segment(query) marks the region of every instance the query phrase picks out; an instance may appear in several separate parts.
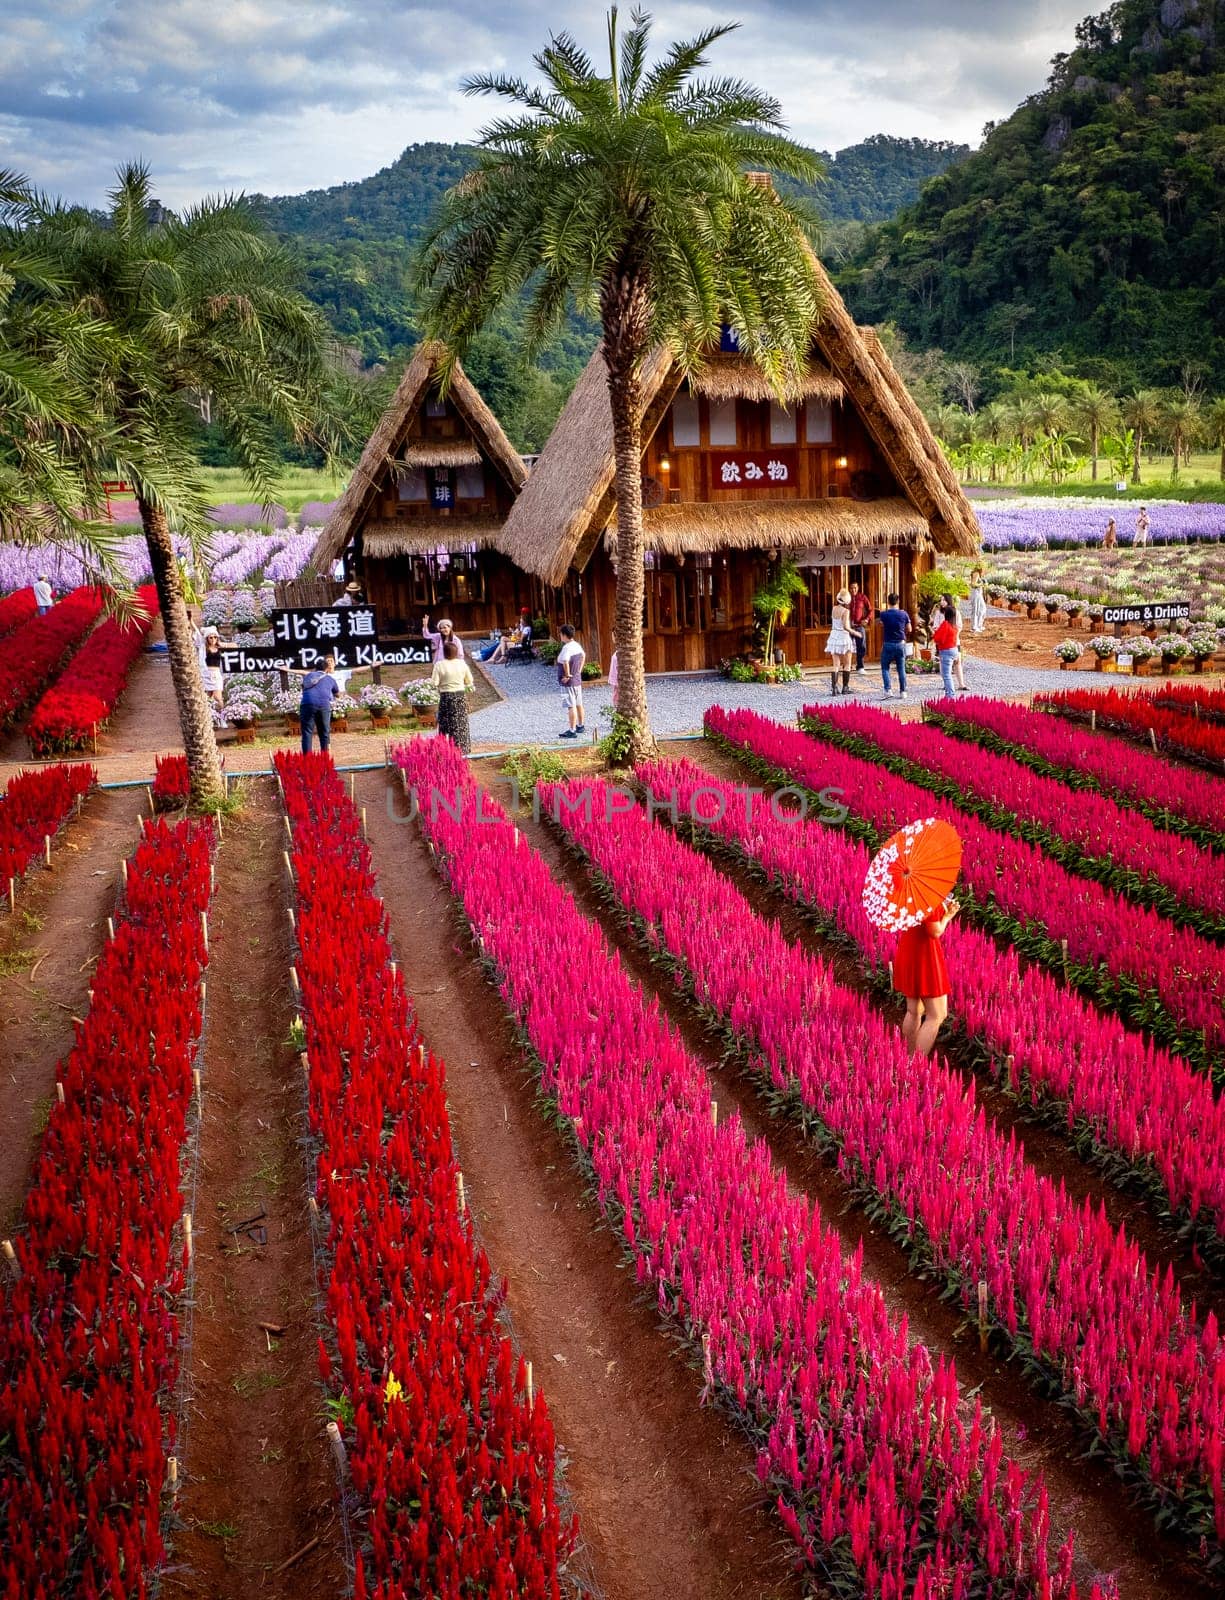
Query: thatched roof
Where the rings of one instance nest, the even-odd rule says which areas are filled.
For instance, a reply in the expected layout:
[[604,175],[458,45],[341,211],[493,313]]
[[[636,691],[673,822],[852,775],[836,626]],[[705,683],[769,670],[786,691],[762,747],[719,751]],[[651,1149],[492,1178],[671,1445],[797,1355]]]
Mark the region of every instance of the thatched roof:
[[[310,567],[322,572],[342,553],[359,529],[389,470],[406,461],[409,448],[405,443],[410,426],[435,383],[445,350],[435,342],[422,342],[404,373],[394,396],[370,438],[346,490],[321,533],[311,557]],[[407,463],[412,467],[420,465],[464,465],[486,456],[515,493],[526,482],[526,469],[500,424],[457,362],[452,369],[448,395],[479,449],[462,461],[436,460]],[[437,454],[452,442],[413,441]],[[470,441],[454,441],[465,450],[473,449]]]
[[[766,499],[719,504],[699,503],[667,504],[644,512],[645,548],[670,555],[712,552],[719,549],[793,549],[835,547],[859,548],[882,543],[917,549],[929,548],[928,523],[904,498],[894,497],[873,501],[856,501],[851,499],[774,501]],[[615,549],[615,529],[611,527],[604,534],[610,553]]]
[[[691,392],[719,400],[738,398],[761,402],[777,398],[763,372],[746,358],[735,356],[712,357],[704,367],[690,377],[689,386]],[[809,398],[840,401],[845,393],[843,383],[823,364],[812,362],[797,382],[787,387],[784,398],[788,403]]]
[[400,460],[392,463],[394,467],[402,466],[408,470],[429,467],[457,467],[480,464],[482,457],[479,449],[471,440],[456,439],[452,440],[425,440],[413,442],[405,447]]
[[501,519],[490,517],[422,518],[395,520],[380,519],[367,522],[363,529],[363,552],[368,559],[388,559],[400,556],[430,553],[441,550],[458,551],[475,547],[481,549],[492,546],[502,526]]
[[[827,371],[857,412],[889,465],[910,506],[922,517],[935,548],[945,554],[977,555],[982,539],[973,511],[926,422],[873,332],[856,326],[838,292],[814,254],[812,258],[822,309],[814,334],[812,372]],[[576,386],[496,543],[519,566],[556,586],[562,583],[569,567],[584,568],[614,510],[612,425],[603,359],[598,349]],[[643,447],[649,442],[678,389],[682,375],[667,351],[657,348],[643,365]],[[695,518],[708,518],[712,506],[683,507]],[[706,374],[724,360],[713,356],[698,384],[708,380]]]

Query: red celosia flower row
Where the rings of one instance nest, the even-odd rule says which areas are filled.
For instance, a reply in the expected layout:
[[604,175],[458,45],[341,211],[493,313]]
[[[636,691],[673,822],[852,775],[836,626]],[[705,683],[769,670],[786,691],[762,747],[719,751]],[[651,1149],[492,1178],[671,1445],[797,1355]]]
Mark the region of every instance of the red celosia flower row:
[[[708,1075],[661,1013],[628,978],[615,952],[497,806],[476,789],[461,755],[445,740],[415,740],[393,751],[417,797],[423,828],[500,984],[501,992],[594,1179],[600,1203],[660,1309],[702,1354],[707,1394],[723,1398],[759,1442],[758,1472],[777,1492],[780,1513],[810,1567],[881,1600],[1000,1592],[1049,1600],[1076,1595],[1070,1540],[1051,1558],[1047,1494],[1042,1481],[1006,1458],[996,1429],[958,1388],[953,1365],[908,1342],[906,1329],[890,1320],[878,1287],[863,1278],[859,1253],[848,1260],[813,1204],[790,1190],[763,1142],[749,1144],[738,1116],[712,1124]],[[704,935],[714,945],[730,931],[711,916]]]
[[151,584],[136,591],[140,609],[124,624],[113,618],[103,620],[42,697],[28,721],[26,732],[33,751],[38,754],[82,748],[109,718],[125,686],[131,667],[143,648],[158,608],[156,588]]
[[357,813],[328,757],[278,753],[275,759],[294,832],[292,858],[297,886],[299,960],[309,1073],[310,1125],[319,1144],[315,1193],[330,1222],[327,1309],[339,1362],[320,1351],[324,1376],[354,1409],[349,1459],[355,1485],[370,1508],[355,1588],[359,1597],[454,1600],[476,1594],[556,1600],[574,1535],[555,1500],[555,1437],[543,1396],[526,1397],[524,1368],[498,1319],[503,1293],[460,1208],[441,1063],[423,1049],[402,979],[392,965],[385,918]]
[[[1136,811],[1094,791],[1083,791],[1072,801],[1064,783],[1033,771],[1008,756],[972,747],[929,724],[906,722],[870,706],[850,705],[837,708],[805,707],[800,720],[805,729],[846,743],[849,748],[890,762],[906,777],[1000,827],[1036,842],[1075,872],[1090,876],[1154,908],[1180,924],[1187,922],[1217,936],[1225,933],[1225,876],[1218,858],[1194,841],[1161,831]],[[1225,958],[1217,951],[1217,965],[1225,978]]]
[[1194,771],[1104,733],[1100,734],[1017,704],[971,696],[956,701],[926,704],[923,713],[946,731],[1002,751],[1048,775],[1077,788],[1091,787],[1114,795],[1123,803],[1135,807],[1162,829],[1185,832],[1218,849],[1225,848],[1225,783],[1201,771]]
[[29,620],[35,615],[37,608],[32,587],[28,586],[12,593],[0,600],[0,638]]
[[188,802],[190,791],[190,777],[187,757],[183,753],[156,757],[155,777],[152,789],[155,810],[177,810]]
[[850,823],[878,838],[926,814],[945,817],[963,837],[963,885],[973,896],[973,910],[1026,954],[1045,961],[1060,961],[1059,940],[1067,939],[1069,976],[1094,996],[1111,1003],[1127,1021],[1147,1027],[1160,1041],[1204,1062],[1219,1058],[1225,1039],[1224,989],[1213,980],[1223,952],[1188,929],[1179,929],[1150,909],[1134,906],[1094,881],[1077,878],[1033,844],[991,828],[949,802],[867,760],[751,713],[711,708],[704,721],[709,733],[751,751],[775,770],[815,791],[834,786],[850,810]]
[[[1072,1126],[1087,1129],[1095,1146],[1160,1188],[1172,1214],[1190,1219],[1201,1239],[1219,1254],[1225,1241],[1225,1104],[1218,1102],[1206,1077],[1097,1009],[1032,963],[1024,972],[1013,948],[1000,949],[988,935],[959,919],[943,935],[950,966],[952,1016],[990,1055],[993,1072],[1007,1073],[1010,1091],[1027,1104],[1058,1103]],[[881,931],[866,917],[861,892],[870,859],[868,847],[832,826],[772,811],[759,795],[749,814],[750,791],[737,789],[690,762],[667,761],[639,766],[638,775],[663,809],[675,805],[676,814],[765,873],[772,884],[855,947],[867,972],[883,982],[896,946],[896,936]]]
[[1167,682],[1151,692],[1150,698],[1154,704],[1178,710],[1219,721],[1225,720],[1225,689],[1203,683]]
[[96,588],[84,587],[75,590],[43,616],[36,616],[0,640],[0,727],[15,720],[37,697],[59,669],[66,655],[78,646],[98,617],[102,606],[102,596]]
[[96,769],[86,763],[70,763],[47,768],[23,770],[9,780],[0,803],[0,889],[22,874],[31,861],[43,853],[45,837],[56,834],[77,803],[97,781]]
[[1225,727],[1214,721],[1160,706],[1146,695],[1126,693],[1112,689],[1101,691],[1075,690],[1035,695],[1034,704],[1075,720],[1088,721],[1095,717],[1097,725],[1146,742],[1153,736],[1159,748],[1173,755],[1204,762],[1218,769],[1225,767]]
[[191,1060],[201,1024],[200,982],[206,959],[201,914],[208,904],[212,826],[149,824],[130,865],[124,913],[97,966],[91,1008],[60,1071],[65,1101],[54,1104],[34,1165],[16,1248],[21,1270],[0,1312],[0,1594],[7,1600],[91,1600],[104,1596],[142,1597],[151,1592],[151,1572],[164,1558],[160,1506],[166,1459],[176,1436],[171,1398],[177,1377],[178,1299],[184,1285],[184,1251],[175,1229],[183,1209],[180,1161],[193,1085]]
[[747,1050],[754,1069],[778,1095],[798,1099],[803,1118],[836,1147],[850,1182],[874,1196],[902,1244],[956,1287],[967,1310],[977,1310],[977,1285],[985,1284],[993,1319],[1021,1355],[1034,1358],[1121,1462],[1152,1481],[1158,1506],[1175,1506],[1185,1533],[1208,1542],[1216,1562],[1225,1528],[1225,1345],[1184,1306],[1171,1276],[1151,1271],[1141,1251],[1088,1202],[1076,1207],[1058,1186],[1035,1173],[1012,1136],[1005,1138],[978,1108],[973,1086],[939,1060],[916,1055],[867,998],[837,982],[829,962],[794,945],[712,863],[638,810],[608,805],[611,792],[599,782],[572,780],[541,791],[559,823],[639,928],[650,947],[672,957],[702,1009]]

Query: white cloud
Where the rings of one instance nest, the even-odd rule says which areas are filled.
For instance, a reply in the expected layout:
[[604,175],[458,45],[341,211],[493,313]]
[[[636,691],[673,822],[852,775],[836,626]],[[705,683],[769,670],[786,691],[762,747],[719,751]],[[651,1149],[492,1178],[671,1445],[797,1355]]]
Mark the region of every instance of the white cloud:
[[[446,8],[386,0],[11,0],[0,17],[0,161],[73,200],[99,202],[118,163],[139,155],[151,163],[160,195],[176,206],[223,187],[285,193],[359,179],[393,160],[407,143],[470,137],[491,112],[490,102],[463,97],[459,81],[472,70],[491,68],[531,75],[531,57],[558,24],[558,12],[537,0],[459,0]],[[742,27],[713,52],[713,70],[740,74],[775,93],[795,136],[830,151],[877,132],[977,142],[984,120],[1001,117],[1044,82],[1049,56],[1070,46],[1085,0],[1037,0],[1024,9],[992,0],[863,0],[851,9],[828,0],[741,0]],[[678,0],[658,7],[655,38],[666,42],[735,13]],[[603,5],[590,7],[569,24],[597,60],[603,48]]]

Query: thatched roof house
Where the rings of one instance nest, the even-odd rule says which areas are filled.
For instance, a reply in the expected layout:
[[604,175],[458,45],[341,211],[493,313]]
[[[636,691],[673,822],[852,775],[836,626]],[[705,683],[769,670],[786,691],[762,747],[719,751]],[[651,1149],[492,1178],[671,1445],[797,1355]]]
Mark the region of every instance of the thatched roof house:
[[312,566],[322,574],[343,556],[347,575],[357,575],[387,630],[415,627],[420,614],[451,614],[458,629],[481,629],[515,606],[527,581],[491,549],[528,474],[498,420],[458,363],[453,366],[445,398],[438,394],[438,376],[445,352],[440,344],[426,342],[417,349],[312,554]]

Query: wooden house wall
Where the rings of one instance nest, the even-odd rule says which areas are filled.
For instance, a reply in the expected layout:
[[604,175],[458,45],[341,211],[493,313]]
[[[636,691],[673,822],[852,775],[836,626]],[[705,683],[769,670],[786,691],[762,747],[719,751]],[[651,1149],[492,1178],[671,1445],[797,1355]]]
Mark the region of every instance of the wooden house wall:
[[517,622],[522,607],[534,609],[539,584],[497,551],[486,549],[477,554],[480,571],[479,599],[463,600],[456,598],[453,582],[448,595],[432,580],[428,565],[417,558],[404,556],[365,560],[362,577],[366,598],[379,609],[380,629],[387,634],[418,632],[422,616],[428,613],[433,624],[443,615],[450,618],[459,634],[486,637],[494,627],[505,629]]

